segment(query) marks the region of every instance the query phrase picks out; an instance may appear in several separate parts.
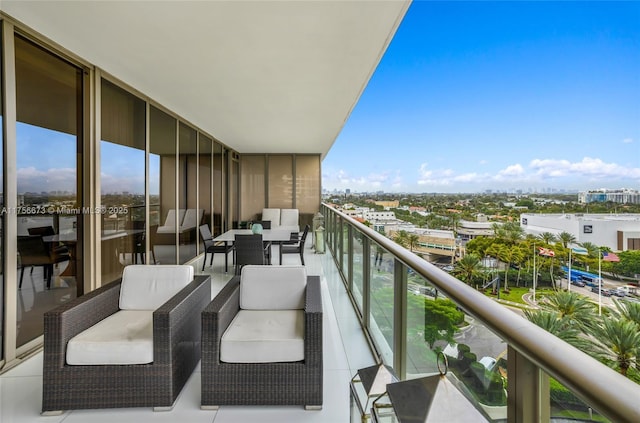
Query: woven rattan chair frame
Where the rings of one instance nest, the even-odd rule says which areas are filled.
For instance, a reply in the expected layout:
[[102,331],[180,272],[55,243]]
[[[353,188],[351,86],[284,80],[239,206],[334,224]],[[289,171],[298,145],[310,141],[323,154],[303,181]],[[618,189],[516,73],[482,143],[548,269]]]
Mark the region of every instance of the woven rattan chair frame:
[[234,244],[235,250],[235,263],[236,267],[235,274],[239,275],[243,266],[246,265],[263,265],[269,263],[269,255],[271,247],[271,243],[267,242],[263,242],[262,234],[240,234],[235,236],[235,240]]
[[205,254],[203,261],[202,271],[204,271],[205,266],[206,262],[207,254],[211,254],[210,262],[209,266],[212,266],[215,253],[220,253],[224,254],[225,258],[225,272],[229,271],[228,270],[228,254],[234,250],[234,246],[232,243],[224,242],[217,243],[213,241],[213,238],[209,228],[208,224],[204,224],[199,226],[200,235],[203,241],[204,250]]
[[311,408],[322,407],[323,395],[322,305],[320,279],[317,275],[307,277],[305,316],[304,360],[299,362],[255,363],[228,363],[220,361],[220,343],[222,335],[239,310],[239,276],[235,276],[220,292],[202,313],[202,345],[201,400],[202,408],[213,408],[223,405],[301,405]]
[[73,409],[119,408],[130,407],[153,407],[159,409],[170,408],[200,359],[201,347],[201,313],[211,298],[210,276],[196,276],[192,282],[153,312],[153,335],[154,363],[138,365],[66,365],[66,345],[72,337],[119,310],[120,280],[113,282],[46,313],[44,317],[43,394],[42,409],[44,414]]

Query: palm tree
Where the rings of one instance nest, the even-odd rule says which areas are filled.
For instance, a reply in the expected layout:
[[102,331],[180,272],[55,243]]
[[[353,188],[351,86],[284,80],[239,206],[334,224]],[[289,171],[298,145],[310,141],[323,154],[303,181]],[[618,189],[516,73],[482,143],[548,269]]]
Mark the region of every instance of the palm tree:
[[568,232],[567,232],[562,231],[558,236],[559,241],[561,242],[563,247],[567,249],[568,245],[576,242],[576,240],[575,236]]
[[405,248],[408,246],[408,233],[404,230],[400,230],[394,235],[393,239],[396,243]]
[[576,324],[584,328],[588,328],[593,326],[593,321],[595,313],[595,306],[585,297],[575,292],[559,291],[547,296],[544,300],[539,303],[541,309],[558,313],[559,318],[566,318],[571,325]]
[[606,318],[601,320],[600,324],[594,326],[590,332],[594,339],[594,345],[596,357],[618,371],[626,377],[627,371],[638,359],[640,352],[640,331],[638,331],[638,325],[625,319]]
[[550,244],[556,241],[557,240],[556,235],[550,232],[544,232],[540,234],[539,234],[538,238],[544,242],[546,244]]
[[462,280],[469,285],[471,285],[474,277],[480,276],[482,272],[482,268],[480,259],[474,254],[467,254],[455,263],[454,269],[452,273],[457,277]]
[[614,316],[619,319],[624,319],[628,321],[633,322],[637,324],[640,331],[640,303],[635,302],[623,301],[619,301],[614,298],[614,302],[616,309],[611,311]]
[[498,251],[498,258],[506,264],[505,269],[504,290],[508,290],[508,273],[512,262],[518,262],[522,260],[522,255],[521,251],[517,248],[513,247],[511,248],[507,246],[502,246]]
[[566,317],[561,317],[558,312],[549,310],[533,310],[525,309],[524,314],[527,319],[543,329],[568,343],[583,351],[588,351],[591,347],[591,342],[584,337],[579,329],[571,324],[570,320]]
[[593,258],[597,258],[598,256],[598,252],[599,248],[597,245],[590,242],[582,242],[581,246],[586,249],[589,257]]
[[414,233],[409,233],[411,234],[407,234],[407,242],[409,246],[410,251],[414,252],[413,251],[414,247],[418,245],[419,237],[418,235]]

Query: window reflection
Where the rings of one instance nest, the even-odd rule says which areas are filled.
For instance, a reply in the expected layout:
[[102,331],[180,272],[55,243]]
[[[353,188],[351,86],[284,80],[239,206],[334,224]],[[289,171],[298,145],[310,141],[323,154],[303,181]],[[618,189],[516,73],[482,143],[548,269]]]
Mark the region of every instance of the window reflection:
[[197,131],[183,123],[180,123],[179,136],[178,187],[179,209],[184,211],[184,216],[179,220],[177,230],[179,245],[179,262],[183,264],[194,258],[197,253],[198,231],[198,227],[204,218],[204,209],[198,206],[197,173],[198,166],[197,145]]
[[101,264],[103,284],[120,277],[124,266],[137,263],[145,263],[147,259],[146,249],[145,192],[145,123],[146,106],[145,102],[111,83],[103,79],[101,96],[102,100],[101,115],[102,140],[100,146],[101,157],[100,161],[101,169]]
[[83,293],[81,244],[82,224],[80,161],[82,122],[78,117],[82,102],[82,74],[80,70],[23,38],[17,36],[15,40],[16,90],[16,133],[17,209],[13,211],[17,216],[18,285],[17,300],[17,333],[16,342],[19,347],[41,335],[43,330],[43,313]]
[[183,213],[176,208],[176,147],[177,123],[175,118],[152,106],[150,110],[149,125],[150,123],[149,146],[150,152],[149,156],[150,168],[149,176],[150,194],[150,218],[152,223],[149,228],[150,240],[156,259],[156,263],[169,264],[176,264],[176,234],[175,229],[178,217]]

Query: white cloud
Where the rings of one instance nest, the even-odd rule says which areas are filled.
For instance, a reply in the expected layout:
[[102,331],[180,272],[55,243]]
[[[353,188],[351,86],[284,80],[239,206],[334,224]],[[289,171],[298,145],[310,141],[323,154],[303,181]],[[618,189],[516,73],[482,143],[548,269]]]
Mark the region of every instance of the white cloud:
[[634,142],[632,138],[626,138],[622,140],[622,143],[629,144],[630,144]]
[[17,168],[18,192],[36,192],[63,191],[76,192],[76,169],[72,168],[54,168],[43,170],[37,169],[34,167]]
[[498,186],[502,188],[515,188],[531,186],[555,186],[587,188],[591,186],[608,186],[613,188],[618,184],[640,183],[640,168],[605,162],[599,158],[585,157],[576,163],[563,159],[534,159],[526,166],[519,163],[509,165],[492,173],[468,171],[462,173],[452,168],[433,168],[426,162],[420,164],[416,172],[416,179],[411,183],[404,183],[402,170],[371,173],[366,176],[353,176],[342,170],[337,172],[323,174],[323,185],[328,188],[350,188],[364,191],[369,190],[419,191],[432,189],[453,192],[475,191]]

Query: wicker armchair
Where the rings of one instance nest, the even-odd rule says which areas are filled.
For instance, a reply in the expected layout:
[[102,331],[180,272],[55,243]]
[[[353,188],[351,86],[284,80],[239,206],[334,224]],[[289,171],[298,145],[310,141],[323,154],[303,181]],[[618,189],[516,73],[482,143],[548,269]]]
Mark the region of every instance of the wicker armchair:
[[[201,313],[211,298],[210,276],[196,276],[174,295],[152,312],[152,362],[145,364],[68,365],[68,344],[71,339],[119,311],[122,280],[115,281],[46,313],[44,319],[43,393],[42,408],[43,415],[54,415],[69,409],[117,408],[126,407],[152,407],[156,410],[171,409],[175,400],[200,359]],[[169,266],[138,266],[153,269]]]
[[[201,408],[206,409],[216,409],[221,405],[303,405],[308,409],[321,409],[323,400],[322,302],[321,297],[320,280],[318,276],[307,276],[303,266],[244,266],[242,276],[235,276],[220,292],[202,313]],[[223,361],[225,353],[221,347],[223,336],[236,316],[241,313],[241,304],[245,304],[241,279],[253,268],[258,276],[255,284],[249,287],[255,297],[283,297],[281,288],[274,287],[278,280],[283,280],[278,272],[287,267],[300,267],[304,270],[301,297],[304,333],[298,347],[304,358],[297,361],[286,361],[282,358],[272,362],[235,362]],[[269,293],[258,292],[254,289],[262,283]],[[277,353],[290,354],[285,348],[280,348]],[[233,358],[238,357],[243,355],[233,351]],[[250,354],[264,356],[262,351]],[[256,351],[261,348],[248,348]]]

